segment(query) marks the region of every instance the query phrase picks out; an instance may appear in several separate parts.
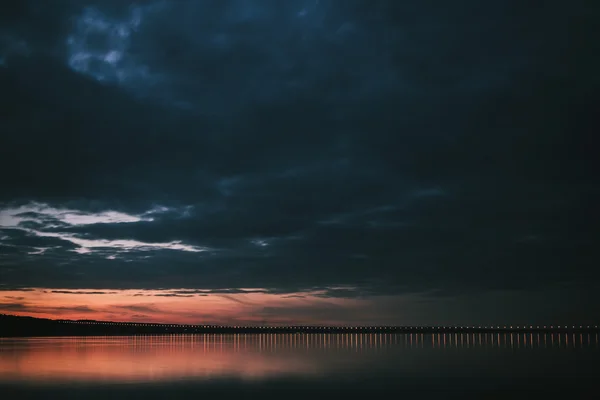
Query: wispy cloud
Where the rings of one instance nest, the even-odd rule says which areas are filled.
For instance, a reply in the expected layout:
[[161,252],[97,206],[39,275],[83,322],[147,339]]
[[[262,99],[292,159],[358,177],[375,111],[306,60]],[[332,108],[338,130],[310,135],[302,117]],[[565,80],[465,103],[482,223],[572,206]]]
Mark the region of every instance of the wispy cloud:
[[[112,210],[108,210],[95,213],[73,209],[51,207],[46,204],[33,202],[26,205],[0,210],[0,228],[21,230],[32,236],[57,238],[79,246],[72,251],[81,254],[91,254],[97,249],[111,250],[115,252],[165,250],[171,250],[189,252],[201,252],[209,249],[203,247],[185,244],[181,241],[159,242],[146,242],[128,239],[90,239],[77,234],[64,232],[68,228],[101,224],[127,224],[154,221],[154,216],[169,211],[168,207],[155,207],[141,214],[129,214]],[[32,255],[43,255],[48,248],[34,247],[27,254]]]
[[124,240],[88,239],[80,238],[73,234],[56,233],[33,231],[34,235],[42,237],[53,237],[68,241],[79,246],[75,251],[81,254],[91,253],[94,248],[103,248],[108,249],[129,251],[130,250],[143,251],[158,250],[162,249],[195,252],[207,251],[207,248],[183,244],[181,241],[175,241],[163,243],[150,243],[133,240]]
[[17,227],[26,222],[33,222],[44,223],[50,227],[55,226],[49,222],[54,221],[58,223],[62,223],[75,226],[102,223],[131,223],[143,221],[151,221],[154,219],[147,214],[137,215],[110,210],[95,213],[73,209],[63,208],[58,208],[42,203],[33,202],[28,204],[17,207],[0,210],[0,227]]
[[113,294],[118,293],[116,292],[96,291],[84,291],[86,290],[80,291],[59,290],[52,290],[51,293],[66,294],[71,294],[92,295]]
[[34,314],[42,314],[65,315],[76,313],[95,313],[98,311],[86,305],[62,306],[48,306],[34,305],[22,302],[10,302],[6,303],[0,303],[0,311],[13,312],[20,312]]

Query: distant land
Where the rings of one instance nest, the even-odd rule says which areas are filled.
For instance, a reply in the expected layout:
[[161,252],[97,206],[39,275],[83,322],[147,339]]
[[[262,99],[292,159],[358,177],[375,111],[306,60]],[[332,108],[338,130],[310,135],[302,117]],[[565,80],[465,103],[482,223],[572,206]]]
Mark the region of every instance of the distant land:
[[549,325],[543,326],[535,325],[467,326],[325,326],[303,325],[275,326],[246,326],[171,324],[82,320],[57,320],[0,314],[0,337],[51,336],[84,336],[107,335],[141,335],[164,334],[241,333],[301,333],[305,334],[318,333],[344,334],[349,333],[468,333],[517,332],[544,332],[548,333],[571,332],[599,332],[598,324],[593,326],[585,325]]

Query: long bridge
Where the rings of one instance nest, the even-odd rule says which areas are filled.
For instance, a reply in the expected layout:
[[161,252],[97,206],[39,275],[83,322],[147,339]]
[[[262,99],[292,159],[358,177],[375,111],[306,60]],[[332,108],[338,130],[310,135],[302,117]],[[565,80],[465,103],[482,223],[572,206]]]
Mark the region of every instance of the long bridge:
[[82,321],[57,320],[62,324],[69,324],[95,326],[109,326],[117,328],[134,328],[142,330],[156,330],[160,332],[193,333],[203,333],[207,332],[214,333],[226,332],[245,333],[425,333],[494,332],[572,332],[595,331],[599,330],[598,325],[519,325],[459,326],[431,326],[427,325],[417,326],[333,326],[311,325],[274,326],[264,325],[259,326],[241,325],[204,325],[170,324],[124,322]]
[[321,334],[326,333],[334,334],[343,333],[391,333],[400,334],[420,333],[424,334],[439,333],[517,333],[521,332],[554,333],[567,333],[600,332],[599,325],[536,325],[527,324],[511,325],[442,325],[438,326],[428,325],[395,326],[389,325],[375,326],[371,325],[341,326],[307,325],[296,325],[280,326],[258,325],[177,324],[83,320],[54,320],[12,316],[0,314],[0,336],[25,335],[93,335],[99,334],[116,335],[154,334],[245,333],[297,333],[308,334],[317,333]]

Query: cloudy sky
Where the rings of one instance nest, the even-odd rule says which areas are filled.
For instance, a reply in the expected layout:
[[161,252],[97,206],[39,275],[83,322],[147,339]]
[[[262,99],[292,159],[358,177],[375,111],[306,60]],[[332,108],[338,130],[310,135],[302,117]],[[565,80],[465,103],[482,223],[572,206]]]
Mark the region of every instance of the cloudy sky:
[[455,324],[592,322],[600,313],[599,290],[600,186],[597,178],[600,70],[599,5],[592,1],[449,1],[351,0],[28,1],[15,2],[0,18],[0,313],[49,317],[196,323]]

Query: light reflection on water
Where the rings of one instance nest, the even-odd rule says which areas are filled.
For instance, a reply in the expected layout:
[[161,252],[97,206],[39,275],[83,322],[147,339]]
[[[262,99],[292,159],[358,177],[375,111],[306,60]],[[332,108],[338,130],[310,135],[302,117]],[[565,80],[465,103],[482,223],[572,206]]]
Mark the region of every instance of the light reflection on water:
[[542,366],[550,368],[553,362],[568,360],[576,364],[589,355],[598,355],[598,334],[540,334],[536,333],[514,334],[462,334],[221,334],[109,337],[18,338],[0,339],[0,383],[40,383],[47,384],[172,382],[186,380],[197,382],[221,379],[262,380],[291,377],[311,378],[376,374],[397,374],[405,377],[499,375],[514,377],[532,376]]

